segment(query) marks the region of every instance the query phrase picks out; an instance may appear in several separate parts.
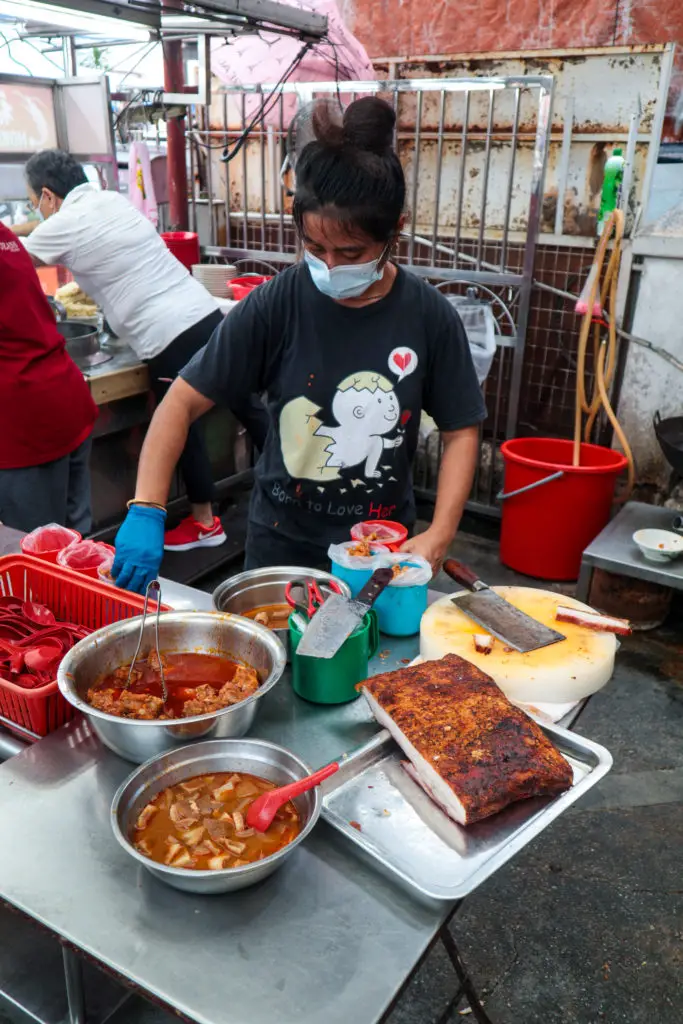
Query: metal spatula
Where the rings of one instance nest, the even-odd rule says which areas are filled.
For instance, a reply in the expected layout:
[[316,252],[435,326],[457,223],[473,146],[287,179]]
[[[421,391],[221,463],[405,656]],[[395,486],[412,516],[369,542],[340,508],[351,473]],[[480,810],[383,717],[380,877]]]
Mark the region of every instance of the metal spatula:
[[493,635],[520,653],[526,653],[566,639],[564,635],[548,627],[520,610],[496,593],[467,567],[454,559],[446,559],[442,568],[452,579],[468,588],[472,592],[452,598],[453,603],[472,619]]

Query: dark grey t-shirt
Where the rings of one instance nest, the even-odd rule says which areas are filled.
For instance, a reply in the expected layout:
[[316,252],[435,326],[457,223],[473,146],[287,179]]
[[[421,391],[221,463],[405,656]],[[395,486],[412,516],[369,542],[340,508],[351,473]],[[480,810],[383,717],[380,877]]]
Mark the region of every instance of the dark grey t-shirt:
[[304,264],[296,264],[253,292],[229,314],[207,344],[180,373],[183,379],[214,403],[237,408],[245,394],[268,392],[268,436],[256,469],[250,518],[293,539],[323,546],[349,538],[349,526],[363,519],[394,519],[411,526],[416,518],[410,468],[416,447],[421,410],[427,410],[441,431],[453,431],[480,423],[486,413],[463,327],[455,310],[435,288],[400,268],[391,292],[379,302],[357,309],[345,307],[319,293]]

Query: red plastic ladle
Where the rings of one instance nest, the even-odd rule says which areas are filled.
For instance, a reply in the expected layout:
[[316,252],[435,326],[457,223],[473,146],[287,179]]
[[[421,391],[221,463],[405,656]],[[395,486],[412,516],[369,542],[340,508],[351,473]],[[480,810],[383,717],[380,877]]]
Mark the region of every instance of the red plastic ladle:
[[56,668],[63,656],[63,647],[56,639],[48,640],[37,646],[31,648],[26,651],[24,657],[24,665],[31,671],[37,674],[44,673]]
[[247,809],[246,820],[247,826],[261,832],[267,831],[280,807],[295,797],[300,795],[316,786],[336,772],[339,768],[339,762],[333,762],[310,775],[296,782],[266,792],[255,799]]
[[54,613],[48,608],[36,602],[27,601],[23,603],[21,610],[25,618],[31,622],[44,627],[54,625],[56,621]]

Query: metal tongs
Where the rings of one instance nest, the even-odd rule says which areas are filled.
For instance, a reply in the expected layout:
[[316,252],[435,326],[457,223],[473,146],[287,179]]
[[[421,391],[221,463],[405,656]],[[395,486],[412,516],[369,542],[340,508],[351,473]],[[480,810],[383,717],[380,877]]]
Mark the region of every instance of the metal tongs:
[[130,686],[135,663],[140,653],[142,644],[150,594],[154,590],[157,595],[157,599],[155,623],[155,647],[159,665],[162,695],[165,703],[168,697],[168,693],[164,675],[163,666],[159,644],[159,620],[161,600],[161,588],[158,580],[151,580],[146,589],[140,630],[137,647],[131,663],[126,683],[124,689],[128,690]]

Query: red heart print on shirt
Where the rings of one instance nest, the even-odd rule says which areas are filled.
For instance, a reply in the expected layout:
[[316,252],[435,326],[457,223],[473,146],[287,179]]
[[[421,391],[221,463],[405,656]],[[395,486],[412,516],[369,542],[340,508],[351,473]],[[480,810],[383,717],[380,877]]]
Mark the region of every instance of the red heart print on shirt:
[[390,370],[398,376],[399,383],[406,376],[412,373],[417,368],[418,360],[417,355],[414,350],[406,347],[400,347],[393,350],[390,354],[388,362]]

